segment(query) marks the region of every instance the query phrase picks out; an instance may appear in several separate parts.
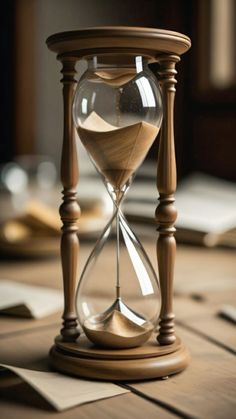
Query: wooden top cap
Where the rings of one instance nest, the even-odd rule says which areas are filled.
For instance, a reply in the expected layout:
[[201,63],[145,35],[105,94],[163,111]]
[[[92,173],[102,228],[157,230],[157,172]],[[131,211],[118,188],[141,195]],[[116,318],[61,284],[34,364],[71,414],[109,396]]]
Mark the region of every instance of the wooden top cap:
[[46,40],[48,48],[59,55],[59,57],[68,56],[80,59],[84,57],[112,53],[120,53],[136,55],[144,55],[148,57],[151,62],[156,61],[156,57],[161,53],[168,53],[180,55],[186,52],[191,47],[191,42],[189,38],[181,33],[160,29],[151,28],[112,26],[110,27],[98,27],[82,29],[77,31],[73,31],[58,33],[51,36]]

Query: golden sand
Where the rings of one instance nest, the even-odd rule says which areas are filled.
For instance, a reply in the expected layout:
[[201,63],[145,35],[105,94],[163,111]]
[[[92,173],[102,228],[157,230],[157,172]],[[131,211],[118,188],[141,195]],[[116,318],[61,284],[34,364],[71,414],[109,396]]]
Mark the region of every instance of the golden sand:
[[78,133],[81,140],[99,170],[110,184],[116,189],[120,189],[141,164],[154,141],[159,131],[159,127],[153,125],[144,121],[140,122],[124,127],[119,128],[109,124],[101,118],[94,112],[92,112],[82,126],[78,127]]

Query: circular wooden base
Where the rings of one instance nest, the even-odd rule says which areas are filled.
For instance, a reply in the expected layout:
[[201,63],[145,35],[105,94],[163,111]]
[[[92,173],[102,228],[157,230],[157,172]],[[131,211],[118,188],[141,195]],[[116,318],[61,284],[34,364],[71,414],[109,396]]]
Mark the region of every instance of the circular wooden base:
[[119,350],[108,350],[96,347],[91,344],[85,336],[80,336],[76,342],[63,342],[60,337],[56,338],[55,343],[50,352],[51,362],[52,366],[57,370],[68,374],[90,379],[117,381],[125,381],[149,379],[168,376],[180,372],[188,365],[190,357],[188,352],[178,337],[173,345],[160,346],[154,337],[144,345],[136,348]]

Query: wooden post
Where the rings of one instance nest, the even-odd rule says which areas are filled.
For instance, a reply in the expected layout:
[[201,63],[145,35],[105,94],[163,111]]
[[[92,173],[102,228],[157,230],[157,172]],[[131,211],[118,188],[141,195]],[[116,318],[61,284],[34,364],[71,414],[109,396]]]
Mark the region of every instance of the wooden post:
[[79,175],[78,166],[77,153],[73,120],[72,115],[72,106],[76,83],[74,78],[75,72],[75,60],[71,58],[67,58],[62,61],[63,66],[62,71],[63,77],[61,81],[63,85],[64,119],[64,128],[63,143],[61,161],[61,179],[63,187],[63,202],[60,207],[60,214],[63,224],[61,242],[61,256],[63,276],[64,296],[63,328],[61,330],[61,334],[64,341],[74,341],[79,336],[79,332],[77,328],[77,318],[75,308],[75,292],[77,276],[77,264],[79,248],[79,240],[77,234],[78,229],[76,222],[80,215],[80,208],[77,202],[77,198],[76,189]]
[[158,226],[159,237],[157,243],[157,254],[161,292],[162,302],[160,315],[159,332],[157,339],[161,345],[166,345],[174,343],[176,339],[174,332],[173,293],[173,284],[176,243],[174,235],[175,231],[174,223],[177,216],[177,212],[174,203],[174,193],[176,189],[176,166],[175,155],[174,132],[174,105],[176,76],[175,64],[180,60],[178,56],[165,54],[158,58],[159,66],[159,78],[162,90],[163,100],[163,120],[159,148],[157,174],[157,186],[159,193],[159,204],[156,211],[156,219]]

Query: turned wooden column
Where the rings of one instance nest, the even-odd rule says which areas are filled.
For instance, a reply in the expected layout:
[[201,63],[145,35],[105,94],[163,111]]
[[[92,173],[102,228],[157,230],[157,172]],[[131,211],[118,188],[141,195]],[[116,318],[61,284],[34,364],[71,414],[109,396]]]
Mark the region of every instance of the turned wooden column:
[[62,70],[63,77],[61,81],[63,85],[64,121],[64,129],[61,162],[61,180],[63,187],[63,202],[60,207],[60,214],[63,224],[61,242],[61,256],[63,277],[64,297],[63,327],[61,330],[61,334],[64,341],[74,341],[79,335],[77,327],[77,318],[75,308],[75,294],[77,275],[77,264],[79,248],[79,240],[77,234],[77,220],[80,215],[80,208],[77,202],[77,196],[76,189],[79,175],[76,144],[75,139],[75,134],[72,115],[72,105],[76,85],[75,74],[75,60],[71,58],[61,59],[63,67]]
[[157,188],[159,192],[159,204],[156,210],[156,219],[158,226],[159,237],[157,243],[157,254],[160,284],[162,301],[159,326],[159,333],[157,339],[161,345],[166,345],[174,343],[176,339],[175,335],[174,326],[173,299],[173,288],[174,268],[176,248],[176,243],[174,235],[175,231],[174,224],[177,216],[177,212],[174,204],[175,200],[174,195],[176,188],[176,166],[175,155],[174,132],[174,105],[176,76],[175,64],[180,60],[178,56],[166,54],[158,58],[159,65],[159,69],[158,73],[163,97],[163,118],[159,148],[157,174]]

